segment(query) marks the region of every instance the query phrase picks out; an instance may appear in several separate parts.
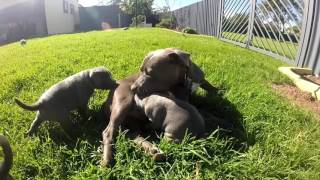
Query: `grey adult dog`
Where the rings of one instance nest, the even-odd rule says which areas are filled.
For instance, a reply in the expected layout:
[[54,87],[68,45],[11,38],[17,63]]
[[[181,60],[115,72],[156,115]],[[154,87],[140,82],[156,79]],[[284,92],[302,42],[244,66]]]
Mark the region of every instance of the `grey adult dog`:
[[33,111],[37,111],[36,117],[27,133],[29,136],[35,133],[36,130],[43,121],[46,120],[57,121],[68,134],[74,136],[76,130],[75,125],[72,121],[68,119],[69,111],[78,109],[80,113],[83,114],[87,111],[87,105],[90,97],[93,93],[95,89],[113,89],[117,86],[116,81],[112,79],[112,75],[106,68],[102,67],[98,67],[91,69],[85,70],[69,77],[59,82],[48,89],[39,99],[35,104],[31,105],[27,105],[23,103],[17,99],[15,99],[16,103],[21,107],[27,110]]
[[[188,100],[190,93],[196,90],[199,86],[209,92],[214,92],[218,90],[210,84],[205,78],[205,74],[197,65],[193,63],[190,57],[190,54],[184,51],[174,48],[166,48],[157,50],[150,53],[146,56],[140,69],[140,74],[138,78],[135,82],[131,87],[131,90],[140,95],[146,94],[154,92],[160,92],[170,90],[176,92],[180,99]],[[177,84],[179,88],[177,88]]]
[[198,84],[204,89],[209,92],[216,92],[217,89],[210,84],[205,78],[203,71],[195,64],[191,61],[189,53],[173,48],[167,48],[154,51],[148,54],[145,58],[140,68],[140,72],[118,81],[119,85],[112,94],[111,99],[107,100],[106,110],[110,108],[110,120],[108,125],[102,134],[103,140],[103,154],[101,164],[103,166],[109,166],[112,164],[113,160],[112,144],[114,144],[114,140],[119,127],[127,117],[130,114],[138,114],[140,113],[134,110],[134,99],[135,93],[141,96],[155,92],[163,92],[170,91],[176,98],[183,100],[187,100],[192,90],[192,86]]
[[13,179],[9,172],[12,166],[13,159],[13,155],[12,150],[8,141],[6,137],[2,135],[0,135],[0,146],[2,146],[4,154],[4,162],[0,164],[0,179],[3,180],[11,180]]

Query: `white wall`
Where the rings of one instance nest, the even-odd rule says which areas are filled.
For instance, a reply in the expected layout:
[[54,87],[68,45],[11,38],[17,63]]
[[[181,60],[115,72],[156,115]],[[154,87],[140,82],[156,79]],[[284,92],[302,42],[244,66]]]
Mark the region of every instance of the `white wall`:
[[[80,23],[79,20],[79,10],[77,0],[66,0],[68,3],[68,11],[66,14],[64,11],[63,0],[44,0],[45,2],[46,21],[47,25],[48,34],[52,34],[69,33],[74,32],[75,28],[75,25]],[[70,9],[70,4],[74,5],[75,14],[71,14]]]

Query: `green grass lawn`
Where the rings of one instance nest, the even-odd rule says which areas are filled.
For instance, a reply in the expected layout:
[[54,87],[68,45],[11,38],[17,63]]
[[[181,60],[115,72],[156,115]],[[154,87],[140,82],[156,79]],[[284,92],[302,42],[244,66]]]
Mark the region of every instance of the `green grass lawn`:
[[[259,37],[257,36],[253,36],[252,43],[252,45],[259,48],[263,50],[270,51],[276,54],[283,56],[285,56],[290,59],[294,60],[296,56],[298,47],[298,43],[294,43],[294,44],[289,41],[285,42],[280,42],[276,40],[268,38]],[[244,43],[246,43],[246,41],[247,35],[229,32],[223,32],[222,35],[227,39],[228,39]]]
[[[197,178],[208,179],[260,179],[264,178],[273,179],[316,179],[320,177],[320,127],[319,122],[314,115],[295,106],[275,93],[271,87],[271,83],[290,83],[288,79],[283,77],[276,68],[285,64],[270,57],[220,41],[215,38],[192,35],[184,35],[161,29],[131,29],[129,30],[102,31],[65,35],[61,35],[29,40],[27,46],[23,47],[16,43],[0,47],[0,75],[1,79],[0,90],[0,133],[8,137],[14,152],[14,165],[11,173],[17,179],[110,179],[193,179]],[[40,128],[37,136],[29,139],[25,134],[35,116],[34,112],[25,111],[14,104],[13,98],[17,97],[28,103],[35,102],[42,93],[53,84],[78,71],[97,66],[106,66],[113,74],[115,79],[121,79],[137,71],[145,55],[150,51],[167,47],[177,47],[191,53],[194,61],[205,71],[207,79],[222,90],[216,95],[209,96],[200,89],[191,101],[201,109],[223,119],[230,129],[215,130],[208,138],[192,141],[187,139],[180,144],[174,144],[163,140],[157,142],[168,157],[168,162],[155,163],[130,141],[119,134],[117,144],[116,165],[110,169],[101,169],[98,165],[101,155],[101,133],[94,128],[94,117],[83,126],[84,135],[80,137],[76,143],[62,141],[63,137],[58,125],[54,123],[44,123]],[[97,111],[108,93],[98,90],[90,101],[91,114]],[[233,122],[240,122],[246,132],[239,133],[239,124]]]

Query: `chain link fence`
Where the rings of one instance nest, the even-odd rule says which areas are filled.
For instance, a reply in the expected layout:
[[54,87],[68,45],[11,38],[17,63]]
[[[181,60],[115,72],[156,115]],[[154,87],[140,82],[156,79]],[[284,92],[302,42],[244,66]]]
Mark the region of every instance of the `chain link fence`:
[[[190,27],[195,29],[200,33],[215,36],[225,41],[263,53],[282,60],[288,63],[302,67],[308,67],[313,69],[315,74],[320,74],[320,52],[319,54],[320,40],[319,34],[320,26],[320,2],[315,0],[229,0],[205,0],[174,11],[178,26],[185,27]],[[319,38],[318,42],[313,40]]]

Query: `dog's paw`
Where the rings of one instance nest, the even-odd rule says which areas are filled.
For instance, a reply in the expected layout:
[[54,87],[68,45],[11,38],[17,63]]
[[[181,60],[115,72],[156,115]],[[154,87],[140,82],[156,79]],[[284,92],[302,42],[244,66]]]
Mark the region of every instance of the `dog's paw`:
[[33,138],[32,137],[34,136],[34,132],[29,131],[25,133],[25,137]]
[[149,148],[149,152],[151,155],[153,160],[156,161],[164,161],[166,160],[166,156],[165,155],[159,148],[155,147],[154,147],[150,149]]
[[164,153],[162,152],[158,152],[154,154],[153,155],[152,157],[154,161],[161,162],[166,160],[166,157]]
[[102,159],[100,162],[100,167],[103,168],[110,168],[114,166],[115,162],[113,159]]
[[100,167],[103,168],[107,168],[111,167],[111,163],[110,162],[105,160],[101,160],[100,163]]
[[102,160],[100,161],[100,165],[103,169],[104,168],[108,167],[108,162],[104,160]]

